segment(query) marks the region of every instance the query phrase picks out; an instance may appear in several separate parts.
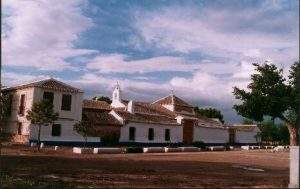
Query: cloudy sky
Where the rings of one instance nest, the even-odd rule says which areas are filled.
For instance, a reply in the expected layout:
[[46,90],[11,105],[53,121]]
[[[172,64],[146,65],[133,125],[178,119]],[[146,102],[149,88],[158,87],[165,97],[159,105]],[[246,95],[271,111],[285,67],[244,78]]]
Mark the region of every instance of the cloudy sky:
[[232,108],[233,104],[237,103],[232,94],[232,86],[246,87],[250,76],[253,71],[252,62],[262,63],[266,60],[271,61],[287,72],[288,68],[299,56],[299,0],[256,0],[207,1],[195,0],[163,0],[159,1],[147,0],[109,0],[23,0],[4,0],[2,4],[2,81],[4,85],[10,86],[29,81],[51,77],[55,78],[84,89],[86,98],[97,95],[110,95],[116,80],[120,82],[124,92],[124,98],[151,101],[169,94],[171,90],[191,104],[203,107],[215,107],[221,109],[227,122],[236,122],[240,120]]

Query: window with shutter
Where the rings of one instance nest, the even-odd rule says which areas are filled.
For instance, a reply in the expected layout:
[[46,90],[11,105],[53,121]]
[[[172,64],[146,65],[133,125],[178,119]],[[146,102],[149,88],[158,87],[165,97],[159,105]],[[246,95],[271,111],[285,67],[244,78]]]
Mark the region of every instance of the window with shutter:
[[170,129],[165,129],[165,141],[170,141]]
[[25,111],[25,94],[22,94],[20,99],[19,114],[19,115],[23,116]]
[[54,97],[54,93],[52,92],[44,92],[43,97],[44,100],[48,100],[49,102],[53,103]]
[[59,124],[53,124],[52,127],[52,136],[61,136],[61,125]]
[[67,111],[71,111],[72,97],[72,95],[67,94],[63,94],[62,99],[62,103],[61,110]]
[[149,128],[148,133],[148,140],[154,140],[154,129],[153,128]]
[[134,141],[135,139],[135,127],[130,127],[129,130],[129,140]]

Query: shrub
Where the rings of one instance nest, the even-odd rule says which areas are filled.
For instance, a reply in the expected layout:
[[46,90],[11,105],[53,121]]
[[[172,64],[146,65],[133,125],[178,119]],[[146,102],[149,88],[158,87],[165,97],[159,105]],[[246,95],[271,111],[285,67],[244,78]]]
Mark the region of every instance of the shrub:
[[127,147],[126,149],[126,153],[143,153],[143,148],[141,147]]
[[193,146],[203,149],[204,149],[206,148],[206,144],[202,141],[197,141],[193,143]]
[[102,137],[101,136],[101,140],[105,146],[115,146],[119,144],[119,134],[117,133],[113,133],[106,135]]

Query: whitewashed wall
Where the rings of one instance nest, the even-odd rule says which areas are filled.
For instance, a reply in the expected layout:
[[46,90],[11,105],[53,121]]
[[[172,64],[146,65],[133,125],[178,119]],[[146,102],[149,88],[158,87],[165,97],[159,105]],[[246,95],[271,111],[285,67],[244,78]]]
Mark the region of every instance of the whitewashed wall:
[[[43,99],[44,90],[45,91],[54,93],[53,106],[54,104],[54,111],[59,114],[59,119],[54,123],[61,124],[61,136],[52,136],[52,126],[42,126],[41,135],[41,140],[46,141],[79,142],[83,142],[84,138],[75,131],[73,129],[75,123],[81,120],[82,114],[82,105],[83,93],[71,93],[49,90],[45,90],[40,88],[36,88],[34,95],[34,103]],[[68,94],[72,95],[71,111],[67,111],[61,110],[62,100],[62,94]],[[37,133],[38,131],[36,126],[32,125],[31,129],[30,140],[37,140]],[[95,137],[88,137],[88,142],[99,142],[101,138]]]
[[[120,142],[129,142],[150,143],[165,143],[169,142],[174,143],[178,143],[182,142],[182,126],[178,125],[179,126],[173,125],[161,125],[155,124],[135,123],[130,123],[126,125],[124,125],[121,129]],[[136,129],[135,137],[135,141],[130,141],[129,138],[129,128],[131,127],[135,127]],[[148,138],[148,132],[149,128],[153,128],[154,130],[154,140],[149,141]],[[165,141],[165,129],[170,129],[170,141]]]
[[[67,93],[56,91],[50,90],[46,90],[39,88],[28,88],[22,89],[13,92],[12,112],[7,125],[6,130],[8,132],[17,134],[18,128],[17,122],[22,122],[22,135],[29,136],[29,140],[37,140],[37,128],[33,125],[26,119],[27,111],[32,108],[33,103],[37,102],[43,99],[44,91],[53,92],[54,96],[53,103],[55,112],[59,113],[59,119],[54,123],[61,124],[61,136],[52,136],[52,126],[42,126],[41,135],[41,140],[50,141],[70,141],[77,142],[84,141],[84,138],[73,130],[73,126],[76,122],[81,120],[82,112],[82,103],[83,93]],[[72,98],[71,111],[65,111],[61,110],[62,98],[62,94],[71,94]],[[25,94],[25,115],[23,116],[18,115],[18,112],[20,104],[20,98],[22,94]],[[89,137],[88,140],[90,142],[99,142],[100,139],[95,137]]]
[[[84,142],[84,138],[75,131],[73,130],[73,126],[76,122],[77,121],[66,120],[60,119],[54,122],[57,124],[61,124],[61,135],[59,136],[52,136],[52,127],[51,125],[47,126],[42,126],[41,129],[41,141],[51,141],[70,142]],[[30,140],[37,140],[38,136],[38,126],[34,125],[31,125]],[[88,142],[100,142],[100,138],[98,137],[88,137]]]
[[254,130],[255,131],[236,131],[235,138],[235,142],[238,143],[255,143],[260,142],[260,140],[258,141],[256,140],[256,136],[258,131]]
[[[6,132],[13,133],[17,133],[18,129],[18,127],[17,123],[20,122],[22,123],[22,129],[21,131],[22,135],[29,135],[30,129],[29,130],[30,123],[31,122],[26,119],[27,111],[30,110],[32,108],[33,100],[34,89],[32,88],[25,88],[27,89],[17,90],[10,94],[13,94],[11,114],[8,120],[8,123],[6,128],[5,129]],[[22,116],[18,114],[19,110],[20,102],[21,95],[25,94],[25,108],[24,113],[26,113]]]
[[[82,105],[83,93],[69,93],[57,91],[50,90],[46,90],[39,88],[35,88],[34,97],[34,102],[36,102],[42,100],[43,98],[44,91],[51,92],[55,93],[54,94],[53,104],[54,106],[54,111],[58,113],[60,118],[77,120],[81,120],[82,112]],[[68,94],[72,95],[72,98],[71,111],[67,111],[61,110],[62,99],[62,95],[64,94]]]
[[194,137],[193,141],[195,142],[198,141],[202,141],[205,143],[228,143],[229,141],[229,134],[227,129],[217,128],[203,127],[199,126],[195,126],[194,129]]

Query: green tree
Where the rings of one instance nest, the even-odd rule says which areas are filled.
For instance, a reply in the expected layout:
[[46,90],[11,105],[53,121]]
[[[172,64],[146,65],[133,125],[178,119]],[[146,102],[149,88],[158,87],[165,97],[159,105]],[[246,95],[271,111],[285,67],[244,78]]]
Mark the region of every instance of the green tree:
[[87,144],[87,139],[89,135],[94,135],[95,131],[92,123],[85,115],[83,115],[82,120],[74,124],[74,130],[79,134],[82,136],[83,136],[85,142],[84,145],[86,148]]
[[286,83],[284,78],[282,69],[278,69],[274,64],[266,64],[261,65],[257,64],[253,64],[257,73],[251,75],[251,83],[247,86],[248,90],[239,89],[238,87],[234,87],[233,95],[243,103],[234,105],[234,109],[236,110],[238,114],[249,119],[252,119],[259,122],[263,121],[265,116],[269,116],[273,119],[278,118],[285,122],[285,124],[288,128],[290,135],[290,145],[298,145],[298,130],[299,124],[296,124],[292,119],[291,121],[290,116],[293,112],[296,117],[297,123],[299,123],[300,116],[299,109],[300,105],[299,86],[299,72],[300,68],[299,62],[295,62],[291,68],[289,78],[289,84]]
[[5,123],[7,120],[10,114],[11,110],[11,99],[9,95],[8,94],[0,93],[0,153],[1,155],[1,151],[3,142],[9,141],[11,139],[12,135],[8,133],[6,133],[4,129]]
[[245,118],[244,120],[243,118],[243,124],[250,125],[255,124],[255,122],[253,120]]
[[288,128],[283,125],[284,124],[279,124],[278,127],[278,135],[280,144],[287,145],[289,144],[290,137]]
[[222,123],[224,123],[223,116],[220,110],[218,110],[214,108],[203,108],[195,107],[194,110],[197,115],[205,116],[206,117],[211,118],[215,118],[219,119]]
[[106,96],[102,96],[98,97],[94,97],[91,99],[99,101],[104,101],[108,103],[108,104],[112,104],[110,103],[112,102],[110,98]]
[[10,115],[11,111],[11,100],[12,100],[10,95],[9,94],[1,93],[0,96],[0,123],[2,127],[4,123]]
[[27,120],[31,121],[31,123],[37,126],[38,126],[38,150],[40,150],[40,138],[41,126],[46,126],[52,124],[53,124],[54,121],[58,119],[58,113],[55,113],[53,109],[53,103],[47,100],[43,100],[33,104],[32,109],[28,111],[26,116]]
[[268,143],[272,142],[276,142],[279,141],[278,127],[270,120],[271,121],[265,121],[260,124],[259,123],[260,134],[261,140]]

